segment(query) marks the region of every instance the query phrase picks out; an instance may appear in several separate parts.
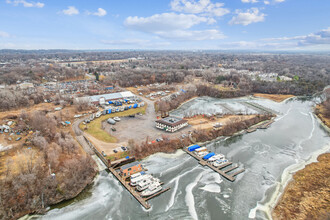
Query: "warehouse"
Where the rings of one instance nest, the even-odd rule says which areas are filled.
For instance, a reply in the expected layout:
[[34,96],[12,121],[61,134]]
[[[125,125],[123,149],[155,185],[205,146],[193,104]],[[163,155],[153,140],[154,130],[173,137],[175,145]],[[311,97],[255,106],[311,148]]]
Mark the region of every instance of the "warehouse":
[[187,126],[188,126],[188,121],[181,118],[176,117],[172,116],[170,116],[156,121],[156,127],[160,129],[164,130],[168,132],[174,132],[183,128]]
[[129,91],[124,91],[126,92],[111,93],[99,95],[90,96],[86,97],[82,97],[76,98],[76,101],[87,101],[91,103],[96,105],[98,104],[102,105],[106,103],[106,102],[118,100],[125,99],[135,99],[136,97],[133,93]]

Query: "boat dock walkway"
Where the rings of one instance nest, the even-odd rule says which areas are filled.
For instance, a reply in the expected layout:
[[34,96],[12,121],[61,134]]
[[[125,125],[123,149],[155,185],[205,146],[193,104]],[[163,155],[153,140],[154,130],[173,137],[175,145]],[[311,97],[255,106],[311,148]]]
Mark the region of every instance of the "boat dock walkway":
[[115,169],[110,167],[109,169],[110,171],[121,183],[131,194],[145,209],[149,209],[150,207],[150,206],[146,201],[146,200],[141,197],[128,183],[121,177]]
[[280,114],[277,111],[270,109],[257,103],[253,102],[241,102],[239,103],[249,108],[253,109],[258,112],[262,113],[271,114]]
[[147,201],[163,193],[164,192],[168,191],[169,189],[170,191],[170,187],[169,187],[165,189],[164,189],[157,193],[148,197],[144,198],[145,201]]
[[232,174],[226,174],[238,168],[239,166],[236,165],[223,171],[222,169],[231,165],[232,165],[232,162],[228,162],[218,167],[216,167],[212,165],[206,161],[196,155],[192,152],[188,151],[187,148],[183,148],[184,151],[191,156],[198,160],[199,162],[202,166],[206,166],[210,168],[228,180],[232,182],[234,182],[236,178],[234,176],[238,175],[240,173],[244,172],[244,169],[241,170],[231,175]]

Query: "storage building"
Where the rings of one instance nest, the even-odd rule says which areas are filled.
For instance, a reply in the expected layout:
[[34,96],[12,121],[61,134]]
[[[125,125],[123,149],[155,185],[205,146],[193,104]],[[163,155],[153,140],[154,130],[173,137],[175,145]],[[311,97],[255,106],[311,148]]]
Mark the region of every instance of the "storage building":
[[181,118],[176,117],[172,116],[170,116],[156,121],[156,127],[160,129],[164,130],[168,132],[174,132],[183,128],[187,126],[188,126],[188,121]]
[[123,166],[120,168],[120,172],[123,177],[127,177],[131,176],[131,175],[142,171],[143,169],[142,165],[137,161]]

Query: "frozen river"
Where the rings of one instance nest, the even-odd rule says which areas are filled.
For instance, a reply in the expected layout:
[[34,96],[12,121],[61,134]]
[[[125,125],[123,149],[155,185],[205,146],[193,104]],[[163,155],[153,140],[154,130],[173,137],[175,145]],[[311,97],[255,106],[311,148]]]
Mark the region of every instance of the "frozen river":
[[226,103],[235,110],[239,108],[246,112],[253,111],[240,104],[241,101],[251,101],[267,107],[280,113],[270,128],[252,133],[234,137],[208,145],[209,149],[215,152],[221,152],[234,161],[241,164],[247,170],[243,173],[238,175],[236,181],[232,183],[224,179],[209,168],[200,166],[196,160],[180,150],[173,154],[158,153],[142,161],[149,171],[166,183],[164,187],[170,186],[171,190],[149,201],[152,207],[148,212],[127,192],[113,176],[106,171],[102,171],[95,180],[94,185],[87,190],[79,197],[67,204],[53,208],[46,215],[31,217],[38,219],[57,219],[61,220],[70,219],[152,219],[242,219],[269,219],[267,205],[272,196],[279,186],[286,173],[308,160],[320,150],[329,151],[330,138],[320,125],[312,113],[313,102],[294,99],[282,103],[278,103],[262,99],[236,99],[224,100],[202,97],[186,103],[172,113],[178,115],[190,112],[211,111],[211,113],[221,111],[219,103]]

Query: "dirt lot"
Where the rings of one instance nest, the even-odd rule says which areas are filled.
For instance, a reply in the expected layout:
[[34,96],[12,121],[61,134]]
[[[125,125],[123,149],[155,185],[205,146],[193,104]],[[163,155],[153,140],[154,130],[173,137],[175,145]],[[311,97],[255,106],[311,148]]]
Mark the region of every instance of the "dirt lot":
[[256,115],[226,115],[226,116],[219,118],[215,118],[215,120],[211,120],[207,118],[202,117],[202,116],[189,119],[187,119],[190,125],[192,125],[192,128],[195,129],[213,129],[213,127],[216,123],[220,123],[223,125],[229,124],[230,123],[237,122],[243,120],[249,119],[255,116]]
[[268,94],[256,93],[252,95],[256,97],[264,98],[272,100],[276,102],[281,102],[289,98],[294,97],[293,95],[289,95],[277,94]]

